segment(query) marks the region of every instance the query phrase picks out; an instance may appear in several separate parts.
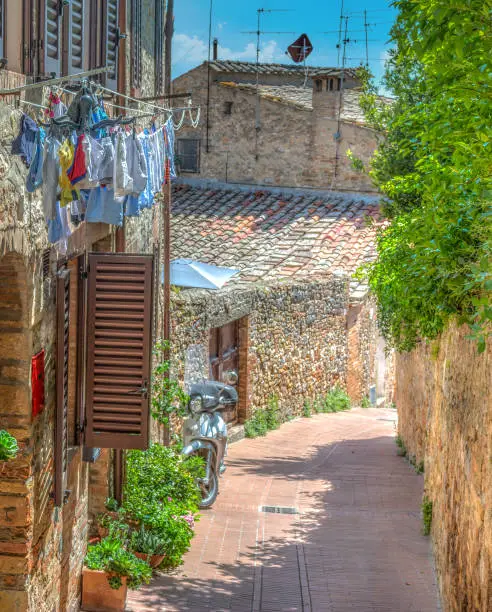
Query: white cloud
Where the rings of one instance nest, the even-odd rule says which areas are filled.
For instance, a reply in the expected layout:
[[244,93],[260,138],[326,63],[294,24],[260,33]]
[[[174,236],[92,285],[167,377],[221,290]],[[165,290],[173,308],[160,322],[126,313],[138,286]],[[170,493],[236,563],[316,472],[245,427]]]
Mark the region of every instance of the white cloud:
[[218,25],[218,30],[221,31],[224,27],[225,26],[227,25],[227,22],[219,22]]
[[[191,37],[186,34],[176,34],[173,38],[173,64],[185,64],[190,67],[197,65],[207,59],[208,55],[207,43],[196,36]],[[256,60],[256,46],[253,42],[249,42],[242,50],[235,50],[219,45],[218,52],[219,59],[254,61]],[[272,40],[261,44],[260,59],[261,62],[277,62],[285,60],[284,55],[278,46],[276,41]]]

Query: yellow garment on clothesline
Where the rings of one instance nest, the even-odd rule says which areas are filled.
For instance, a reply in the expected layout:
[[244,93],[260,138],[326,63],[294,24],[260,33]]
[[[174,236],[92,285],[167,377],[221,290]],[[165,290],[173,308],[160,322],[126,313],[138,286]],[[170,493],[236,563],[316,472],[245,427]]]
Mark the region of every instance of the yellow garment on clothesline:
[[67,174],[74,160],[75,149],[73,143],[68,139],[63,142],[58,151],[60,162],[61,170],[59,178],[59,185],[61,189],[60,202],[60,207],[65,207],[69,202],[80,200],[80,191],[73,186]]

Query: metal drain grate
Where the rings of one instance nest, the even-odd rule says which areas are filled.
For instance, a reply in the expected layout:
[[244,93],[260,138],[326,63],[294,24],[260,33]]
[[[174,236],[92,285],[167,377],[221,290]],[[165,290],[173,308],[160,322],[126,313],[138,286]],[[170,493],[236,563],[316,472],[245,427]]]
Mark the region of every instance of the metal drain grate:
[[284,514],[299,514],[299,510],[297,508],[293,507],[271,506],[259,506],[259,512],[271,513]]

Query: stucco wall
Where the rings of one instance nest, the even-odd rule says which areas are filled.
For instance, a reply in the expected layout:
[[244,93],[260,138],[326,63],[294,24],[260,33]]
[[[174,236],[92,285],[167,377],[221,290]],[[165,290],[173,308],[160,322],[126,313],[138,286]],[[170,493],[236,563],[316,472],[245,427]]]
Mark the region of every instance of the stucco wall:
[[492,467],[492,407],[491,403],[492,373],[491,344],[485,353],[478,355],[476,343],[466,338],[469,332],[468,328],[451,326],[438,341],[429,346],[422,343],[413,352],[396,355],[396,400],[399,417],[399,430],[409,454],[425,464],[425,491],[433,503],[432,538],[441,591],[445,610],[455,612],[485,612],[492,609]]

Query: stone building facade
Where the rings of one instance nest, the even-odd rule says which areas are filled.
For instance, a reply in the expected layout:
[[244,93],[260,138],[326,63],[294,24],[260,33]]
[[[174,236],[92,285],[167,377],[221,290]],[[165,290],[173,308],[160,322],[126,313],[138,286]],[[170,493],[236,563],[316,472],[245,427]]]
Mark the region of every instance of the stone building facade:
[[[87,252],[130,252],[131,246],[125,245],[125,229],[99,223],[81,223],[73,232],[64,248],[49,243],[39,190],[30,195],[25,189],[27,170],[20,158],[11,155],[11,144],[18,132],[21,110],[14,107],[17,95],[5,97],[0,103],[0,427],[16,437],[20,449],[16,459],[0,464],[0,610],[53,612],[79,610],[81,572],[93,516],[103,509],[105,499],[114,491],[112,477],[113,451],[105,448],[94,464],[81,444],[76,404],[80,386],[77,377],[79,331],[77,315],[80,277],[77,256]],[[45,36],[40,20],[45,2],[33,2],[23,14],[22,3],[0,3],[4,37],[0,38],[8,68],[0,70],[0,88],[13,88],[48,76],[51,71],[57,76],[79,72],[101,65],[114,65],[114,70],[100,80],[109,88],[128,94],[151,96],[162,94],[163,84],[163,37],[165,0],[146,0],[142,2],[82,0],[80,57],[70,50],[73,39],[61,36],[57,41],[59,55],[57,59],[35,52],[24,54],[21,42]],[[57,341],[56,278],[60,265],[67,266],[70,290],[69,313],[67,423],[68,448],[64,497],[61,504],[55,503],[54,494],[56,474],[55,460],[57,397]],[[147,241],[140,251],[149,253],[157,239],[157,206],[130,223]],[[44,380],[43,401],[38,414],[33,414],[34,389],[39,383],[33,379],[34,359],[41,355],[45,358],[38,375]],[[73,26],[78,16],[72,3],[64,3],[58,22],[60,33]],[[20,98],[40,103],[47,95],[46,87],[20,93]],[[127,38],[114,39],[118,28]],[[108,95],[107,100],[118,104],[118,97]]]
[[470,331],[466,326],[451,325],[433,344],[420,343],[411,353],[396,354],[396,401],[398,409],[398,430],[410,457],[418,463],[424,462],[425,494],[433,504],[431,533],[434,555],[444,609],[457,612],[467,610],[484,612],[492,608],[492,462],[492,414],[490,396],[492,385],[492,354],[490,341],[484,353],[478,354],[476,342],[468,338]]
[[258,90],[256,86],[256,65],[242,62],[214,61],[209,64],[205,63],[173,80],[173,92],[178,93],[190,93],[193,103],[201,107],[199,131],[182,130],[177,141],[177,150],[182,176],[206,178],[228,183],[331,189],[341,191],[373,192],[374,188],[366,174],[355,171],[347,155],[349,149],[359,158],[367,162],[377,146],[377,133],[364,124],[364,117],[359,105],[358,81],[354,70],[346,70],[344,74],[334,68],[310,68],[307,78],[303,67],[271,64],[260,64]]
[[[380,222],[377,198],[371,197],[351,196],[329,192],[277,189],[253,190],[249,187],[197,182],[183,179],[174,186],[171,246],[172,258],[188,258],[240,270],[239,274],[218,290],[177,288],[172,297],[172,328],[173,374],[182,380],[185,372],[184,355],[191,344],[203,345],[207,353],[212,338],[223,330],[228,343],[224,348],[225,352],[237,351],[235,368],[239,375],[238,384],[239,401],[236,413],[228,416],[231,424],[245,422],[257,408],[264,408],[273,395],[277,395],[283,419],[301,414],[304,401],[326,394],[336,383],[346,389],[355,404],[368,395],[375,382],[376,315],[366,288],[352,280],[351,275],[361,263],[373,258],[376,229]],[[236,325],[235,341],[230,342],[230,328]],[[373,224],[366,223],[369,216],[374,220]]]

